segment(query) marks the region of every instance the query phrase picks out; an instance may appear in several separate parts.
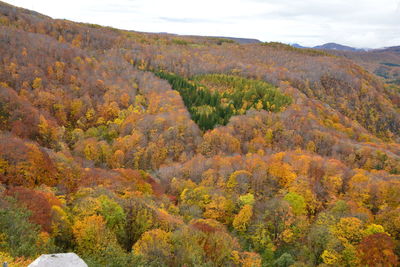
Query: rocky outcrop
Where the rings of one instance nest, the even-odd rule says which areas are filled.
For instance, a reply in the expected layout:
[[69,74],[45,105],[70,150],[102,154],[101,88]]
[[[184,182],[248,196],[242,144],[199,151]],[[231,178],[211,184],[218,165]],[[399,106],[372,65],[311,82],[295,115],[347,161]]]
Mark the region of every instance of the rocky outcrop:
[[74,253],[61,253],[59,254],[44,254],[42,255],[29,265],[28,267],[88,267],[88,266],[79,256]]

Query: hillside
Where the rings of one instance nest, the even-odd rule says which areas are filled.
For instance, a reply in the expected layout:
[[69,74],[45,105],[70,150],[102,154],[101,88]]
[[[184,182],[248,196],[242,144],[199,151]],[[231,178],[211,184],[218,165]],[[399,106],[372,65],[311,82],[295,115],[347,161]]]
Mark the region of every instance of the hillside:
[[387,52],[374,52],[374,60],[368,52],[339,54],[313,49],[301,49],[278,43],[241,43],[225,38],[143,33],[56,19],[0,2],[0,262],[7,261],[13,266],[25,266],[41,254],[75,252],[90,266],[380,266],[396,266],[400,255],[400,89],[371,71],[380,61],[398,65]]
[[350,59],[356,62],[371,72],[384,79],[387,83],[391,85],[400,86],[400,47],[398,46],[381,49],[376,49],[368,51],[352,53],[353,52],[335,52],[337,55],[345,57]]

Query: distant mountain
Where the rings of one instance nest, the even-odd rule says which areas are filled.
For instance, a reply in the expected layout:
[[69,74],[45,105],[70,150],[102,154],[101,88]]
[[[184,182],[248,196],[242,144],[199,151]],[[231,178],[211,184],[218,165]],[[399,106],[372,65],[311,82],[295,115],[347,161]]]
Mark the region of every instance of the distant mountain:
[[380,49],[376,49],[373,51],[380,52],[391,52],[400,53],[400,46],[394,46],[392,47],[387,47]]
[[349,51],[358,51],[363,49],[359,49],[352,47],[343,45],[335,43],[327,43],[325,44],[313,47],[315,49],[332,50]]
[[400,53],[400,46],[395,46],[379,48],[374,49],[370,48],[356,48],[339,44],[335,43],[331,42],[333,43],[327,43],[325,44],[312,47],[306,46],[300,45],[302,44],[294,43],[290,44],[292,47],[304,49],[310,49],[330,50],[341,51],[360,52],[365,52],[382,53],[387,52],[396,53]]
[[296,48],[309,48],[304,46],[303,46],[297,43],[293,43],[295,44],[289,44],[292,46]]
[[327,43],[325,44],[312,47],[303,46],[299,44],[295,43],[290,45],[297,48],[309,48],[322,50],[326,50],[345,51],[351,51],[355,52],[364,51],[368,51],[369,49],[360,48],[356,48],[339,44],[335,43]]

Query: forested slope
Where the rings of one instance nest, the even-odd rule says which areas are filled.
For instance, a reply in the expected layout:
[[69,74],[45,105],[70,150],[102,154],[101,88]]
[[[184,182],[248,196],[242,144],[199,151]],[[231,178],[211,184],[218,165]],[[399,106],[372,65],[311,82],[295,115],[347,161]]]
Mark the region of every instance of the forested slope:
[[193,37],[132,32],[50,18],[37,13],[0,3],[0,261],[7,261],[16,266],[25,266],[40,254],[74,251],[92,266],[397,266],[400,250],[400,120],[398,91],[388,88],[385,82],[348,59],[312,49],[298,49],[278,43],[240,44],[221,38]]

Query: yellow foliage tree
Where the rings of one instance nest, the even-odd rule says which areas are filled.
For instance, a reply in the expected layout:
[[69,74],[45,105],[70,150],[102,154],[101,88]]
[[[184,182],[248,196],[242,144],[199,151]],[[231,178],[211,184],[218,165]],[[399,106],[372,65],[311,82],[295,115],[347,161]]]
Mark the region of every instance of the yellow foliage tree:
[[34,79],[32,83],[32,88],[35,89],[41,89],[42,87],[42,79],[38,77]]
[[57,128],[54,127],[50,125],[50,124],[47,120],[42,114],[39,118],[38,131],[41,136],[42,141],[43,140],[46,145],[51,145],[55,143],[53,142],[56,142],[58,138]]
[[340,258],[340,256],[336,251],[332,250],[324,250],[321,256],[322,259],[324,263],[329,265],[333,265],[337,264]]
[[251,205],[244,205],[242,209],[240,211],[235,217],[233,221],[233,227],[238,231],[242,233],[246,231],[250,223],[251,218],[253,214],[253,210]]
[[158,262],[165,262],[170,257],[172,253],[171,235],[172,234],[160,229],[154,229],[144,233],[141,238],[137,241],[133,247],[135,254],[141,255],[146,259],[150,259],[154,260],[155,257],[159,257]]
[[364,236],[363,225],[362,221],[357,218],[353,217],[344,217],[346,218],[341,218],[339,222],[333,227],[332,231],[335,236],[341,241],[346,243],[347,242],[352,244],[354,243],[358,243],[363,237]]
[[260,255],[256,253],[252,252],[244,252],[240,254],[240,259],[239,261],[242,267],[261,267],[262,265],[262,261]]
[[231,216],[234,206],[231,200],[227,199],[223,196],[219,196],[212,199],[212,201],[208,204],[205,207],[204,217],[210,219],[214,219],[223,223],[229,223],[231,220]]
[[64,75],[64,73],[65,63],[57,61],[55,64],[55,73],[58,80],[59,80],[63,79]]
[[73,232],[75,239],[77,243],[77,251],[83,255],[94,255],[99,254],[112,244],[116,245],[116,237],[107,229],[106,224],[102,216],[93,215],[84,218],[83,220],[77,220],[73,227]]
[[371,223],[373,224],[368,225],[365,230],[365,232],[364,230],[365,236],[371,235],[379,233],[385,233],[385,230],[383,226],[381,225],[375,224]]
[[370,198],[369,190],[370,178],[361,172],[359,172],[352,177],[349,182],[348,194],[351,198],[353,200],[357,202],[357,204],[362,205],[362,206],[367,205],[368,202]]
[[274,160],[270,165],[268,169],[269,174],[277,178],[277,181],[281,187],[285,187],[286,188],[296,179],[297,175],[292,171],[292,167],[288,164],[284,162],[280,161],[276,161]]
[[113,168],[122,168],[124,164],[124,160],[125,156],[124,152],[121,150],[117,150],[113,153],[112,157],[110,157],[109,161],[109,165]]

